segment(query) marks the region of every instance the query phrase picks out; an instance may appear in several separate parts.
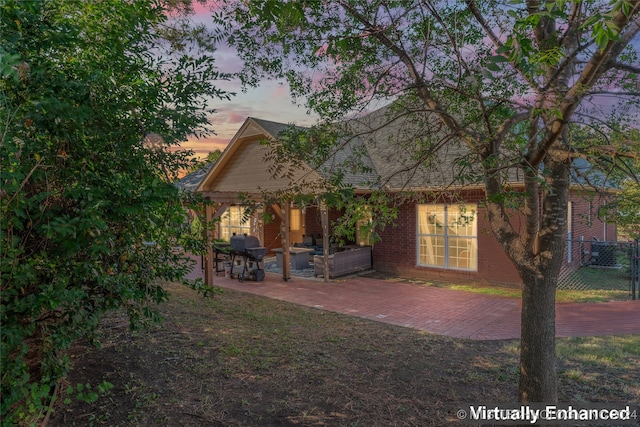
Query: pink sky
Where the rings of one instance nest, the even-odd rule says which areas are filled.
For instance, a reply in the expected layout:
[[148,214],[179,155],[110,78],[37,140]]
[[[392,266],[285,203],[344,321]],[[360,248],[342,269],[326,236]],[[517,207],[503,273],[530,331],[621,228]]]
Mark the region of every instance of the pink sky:
[[[217,83],[218,87],[227,91],[237,93],[230,101],[222,100],[213,100],[209,106],[217,111],[210,117],[211,126],[216,134],[204,139],[191,139],[182,145],[185,148],[191,148],[200,156],[204,156],[209,152],[218,149],[223,150],[248,116],[267,120],[285,123],[294,123],[298,125],[311,125],[315,121],[314,117],[307,115],[305,108],[294,105],[287,85],[281,82],[271,81],[264,81],[260,87],[243,92],[239,81],[222,81]],[[217,64],[221,72],[238,72],[241,66],[240,60],[231,48],[220,45],[215,55]],[[194,7],[196,13],[193,18],[195,22],[206,24],[210,21],[211,12],[207,6],[203,6],[195,2]]]
[[[194,138],[183,144],[183,148],[192,148],[198,156],[205,156],[208,152],[225,148],[247,117],[254,117],[267,120],[285,123],[293,123],[303,126],[311,125],[316,121],[316,117],[307,115],[304,107],[294,105],[287,84],[282,82],[272,81],[264,81],[260,87],[249,89],[243,93],[240,81],[221,81],[216,84],[220,89],[237,93],[230,101],[220,100],[213,100],[208,107],[217,110],[210,118],[211,127],[216,134],[204,139],[198,140]],[[242,65],[235,51],[227,46],[220,45],[215,53],[216,61],[220,71],[232,73],[239,71]],[[192,17],[195,22],[205,24],[211,23],[211,13],[208,7],[194,2],[195,15]],[[586,109],[606,106],[612,101],[599,97],[600,105],[585,105]]]
[[267,120],[285,123],[294,123],[298,125],[311,125],[314,121],[313,117],[306,114],[305,108],[294,105],[287,87],[271,81],[263,83],[260,87],[249,90],[245,93],[241,92],[239,82],[221,82],[220,86],[229,91],[234,91],[238,94],[229,101],[223,100],[215,100],[210,105],[217,111],[210,116],[210,122],[215,134],[205,139],[191,139],[183,144],[183,148],[191,148],[200,156],[205,155],[209,152],[218,149],[223,150],[248,116]]

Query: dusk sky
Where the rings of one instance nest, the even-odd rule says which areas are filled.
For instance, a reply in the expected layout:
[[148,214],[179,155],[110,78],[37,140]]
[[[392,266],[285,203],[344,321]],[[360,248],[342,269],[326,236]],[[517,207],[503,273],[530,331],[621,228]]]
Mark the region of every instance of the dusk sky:
[[218,111],[211,116],[210,121],[216,134],[206,139],[191,140],[182,147],[194,149],[198,155],[205,155],[210,151],[217,149],[224,149],[229,141],[240,127],[247,117],[254,117],[284,123],[294,123],[298,125],[310,125],[315,121],[312,117],[306,114],[306,109],[297,107],[293,104],[287,86],[272,82],[264,82],[260,88],[248,90],[246,94],[241,92],[239,82],[223,82],[219,86],[225,90],[238,92],[230,101],[222,100],[216,100],[210,105]]
[[[288,86],[285,82],[271,81],[264,81],[259,88],[252,88],[243,93],[240,81],[217,81],[218,87],[229,92],[237,93],[229,100],[213,100],[209,106],[217,111],[210,118],[210,122],[215,134],[205,139],[197,139],[193,138],[183,144],[183,148],[192,148],[198,156],[205,156],[209,152],[218,149],[223,150],[247,117],[256,117],[261,119],[304,126],[308,126],[316,122],[316,117],[307,114],[304,106],[294,105]],[[234,50],[225,45],[219,45],[215,55],[217,64],[220,71],[229,73],[238,72],[242,66],[241,62]],[[194,1],[195,15],[192,16],[193,21],[207,25],[212,23],[212,13],[209,8]],[[597,114],[598,109],[608,110],[614,99],[609,95],[597,97],[597,104],[591,104],[585,101],[585,108],[591,109],[590,114]],[[635,115],[640,118],[640,112],[633,110],[629,114]],[[298,100],[297,104],[302,104],[304,100]]]
[[[304,126],[313,124],[315,120],[312,116],[307,115],[305,108],[294,105],[288,86],[284,82],[266,81],[258,88],[250,89],[243,93],[240,82],[236,81],[220,81],[216,85],[225,91],[237,93],[230,101],[222,100],[214,100],[209,106],[217,111],[210,118],[211,125],[216,134],[204,139],[190,139],[183,147],[192,149],[200,156],[204,156],[209,152],[218,149],[223,150],[248,116],[284,123],[293,123]],[[217,64],[221,72],[237,72],[241,68],[241,63],[235,52],[226,46],[220,45],[215,55]],[[195,22],[207,24],[211,22],[211,13],[208,7],[194,2],[194,7],[196,14],[193,18]]]

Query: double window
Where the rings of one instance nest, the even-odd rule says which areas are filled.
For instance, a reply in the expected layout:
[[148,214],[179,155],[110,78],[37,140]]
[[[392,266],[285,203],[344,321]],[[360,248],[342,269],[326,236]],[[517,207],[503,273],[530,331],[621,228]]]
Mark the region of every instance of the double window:
[[451,269],[477,271],[477,222],[476,218],[477,208],[476,204],[456,205],[430,204],[428,205],[418,205],[417,258],[418,265]]
[[220,238],[226,241],[229,241],[234,232],[236,235],[251,234],[250,219],[246,217],[246,208],[239,205],[234,205],[228,207],[224,214],[222,215],[219,228],[220,228]]

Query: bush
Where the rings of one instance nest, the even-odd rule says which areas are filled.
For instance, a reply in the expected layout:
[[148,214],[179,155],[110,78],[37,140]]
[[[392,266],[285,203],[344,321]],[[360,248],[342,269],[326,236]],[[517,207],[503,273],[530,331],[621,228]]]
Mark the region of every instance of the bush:
[[207,132],[206,98],[224,95],[211,84],[220,77],[208,55],[162,55],[163,49],[172,47],[162,38],[168,27],[166,11],[153,0],[130,2],[103,0],[82,2],[55,0],[44,2],[9,0],[0,5],[0,139],[1,167],[0,178],[0,239],[2,258],[0,265],[0,299],[2,380],[0,417],[3,425],[31,424],[44,415],[55,387],[70,367],[63,353],[75,340],[90,335],[104,311],[125,307],[134,326],[155,317],[154,305],[167,299],[162,280],[180,280],[190,264],[183,254],[170,250],[190,234],[179,192],[173,184],[179,170],[190,166],[190,152],[170,149],[193,132]]

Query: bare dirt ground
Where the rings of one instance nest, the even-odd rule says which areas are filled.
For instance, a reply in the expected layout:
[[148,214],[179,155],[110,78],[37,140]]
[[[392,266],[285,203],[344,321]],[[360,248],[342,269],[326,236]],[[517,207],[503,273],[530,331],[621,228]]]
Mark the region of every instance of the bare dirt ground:
[[[87,404],[73,397],[78,393],[61,392],[48,426],[412,426],[440,426],[457,424],[456,411],[466,403],[516,402],[518,370],[518,341],[478,342],[448,338],[231,291],[207,299],[180,285],[170,284],[171,301],[158,307],[165,320],[145,331],[130,332],[127,317],[117,312],[106,317],[98,333],[102,348],[98,349],[86,342],[75,346],[70,355],[74,368],[66,385],[87,384],[94,390],[104,381],[114,385],[95,402]],[[580,348],[582,341],[565,341],[576,351],[568,351],[559,363],[560,395],[562,401],[640,402],[640,355],[634,354],[639,339],[633,337],[630,343],[623,340],[612,361],[591,363]]]

